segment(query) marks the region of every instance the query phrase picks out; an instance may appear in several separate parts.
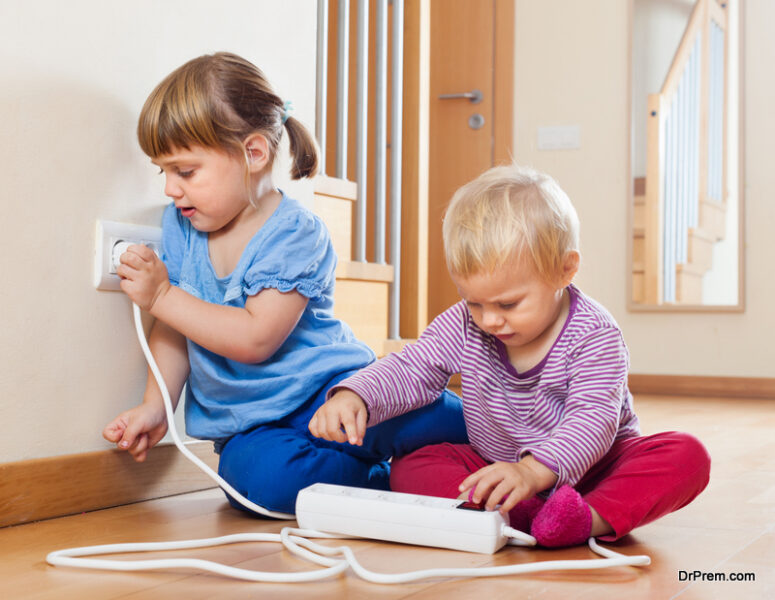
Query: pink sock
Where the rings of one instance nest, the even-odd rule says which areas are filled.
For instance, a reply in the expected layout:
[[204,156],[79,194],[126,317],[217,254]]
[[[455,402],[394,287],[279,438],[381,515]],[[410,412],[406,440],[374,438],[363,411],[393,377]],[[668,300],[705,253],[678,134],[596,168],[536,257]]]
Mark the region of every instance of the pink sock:
[[545,503],[533,520],[530,533],[537,541],[539,545],[546,547],[560,547],[576,545],[583,543],[590,537],[592,521],[590,508],[577,491],[571,487],[566,485],[558,489]]
[[545,503],[545,499],[535,496],[519,503],[509,511],[509,522],[511,527],[518,530],[526,533],[530,532],[531,525],[534,519]]

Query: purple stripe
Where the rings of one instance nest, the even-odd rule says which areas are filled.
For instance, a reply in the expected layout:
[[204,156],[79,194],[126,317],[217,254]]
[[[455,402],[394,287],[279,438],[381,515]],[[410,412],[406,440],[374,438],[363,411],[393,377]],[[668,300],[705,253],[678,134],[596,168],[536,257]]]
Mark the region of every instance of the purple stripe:
[[618,326],[606,310],[571,285],[572,309],[560,335],[547,355],[537,367],[518,375],[504,357],[500,342],[485,334],[475,326],[464,304],[458,303],[437,317],[415,344],[372,365],[341,383],[363,397],[369,408],[371,425],[432,402],[446,386],[451,375],[461,373],[465,417],[470,440],[475,449],[488,460],[514,461],[529,452],[542,462],[556,469],[560,477],[557,485],[574,484],[609,449],[615,438],[639,434],[639,429],[626,382],[629,358]]

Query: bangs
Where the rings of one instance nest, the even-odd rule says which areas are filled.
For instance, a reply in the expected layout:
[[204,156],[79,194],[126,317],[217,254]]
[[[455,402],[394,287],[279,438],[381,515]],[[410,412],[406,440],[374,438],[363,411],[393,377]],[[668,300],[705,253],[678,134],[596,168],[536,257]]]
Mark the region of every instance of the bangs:
[[152,158],[172,153],[177,148],[190,149],[192,145],[198,145],[208,148],[217,148],[222,146],[218,134],[219,127],[213,119],[219,113],[216,103],[211,99],[215,92],[204,78],[193,72],[174,72],[158,85],[146,101],[139,117],[137,133],[139,144],[144,153]]

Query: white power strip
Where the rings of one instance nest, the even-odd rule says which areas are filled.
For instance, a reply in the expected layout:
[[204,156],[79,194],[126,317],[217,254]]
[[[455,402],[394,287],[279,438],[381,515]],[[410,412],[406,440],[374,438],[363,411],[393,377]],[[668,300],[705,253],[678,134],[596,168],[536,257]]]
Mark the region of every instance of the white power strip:
[[[296,505],[296,517],[300,528],[365,538],[491,554],[503,547],[517,532],[508,528],[508,523],[499,512],[470,508],[470,503],[460,500],[318,483],[301,490],[298,495]],[[523,545],[534,545],[536,540],[523,533]],[[511,533],[505,536],[506,528]]]

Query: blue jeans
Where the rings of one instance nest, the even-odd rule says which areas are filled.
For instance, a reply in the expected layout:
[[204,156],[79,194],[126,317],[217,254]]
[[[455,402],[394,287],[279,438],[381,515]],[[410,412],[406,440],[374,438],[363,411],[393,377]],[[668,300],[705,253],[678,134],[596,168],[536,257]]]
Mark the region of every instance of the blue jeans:
[[[368,428],[362,446],[327,441],[312,436],[308,429],[309,420],[325,400],[327,391],[351,373],[345,373],[331,381],[306,404],[280,421],[262,425],[234,436],[225,443],[220,454],[219,474],[241,494],[260,506],[273,511],[294,513],[298,490],[318,482],[387,490],[389,486],[389,458],[407,454],[424,446],[443,442],[468,443],[462,412],[461,400],[452,392],[445,391],[431,404]],[[236,508],[247,510],[229,497],[229,502]]]

